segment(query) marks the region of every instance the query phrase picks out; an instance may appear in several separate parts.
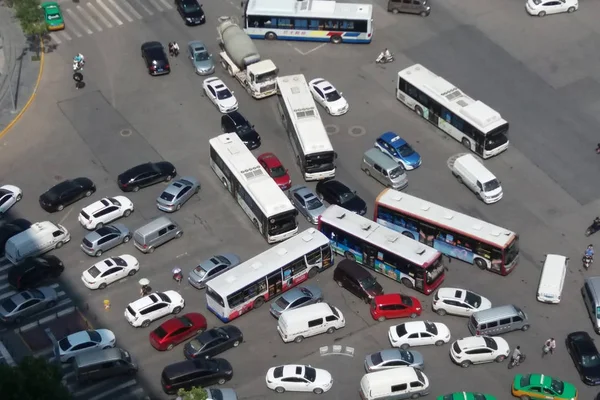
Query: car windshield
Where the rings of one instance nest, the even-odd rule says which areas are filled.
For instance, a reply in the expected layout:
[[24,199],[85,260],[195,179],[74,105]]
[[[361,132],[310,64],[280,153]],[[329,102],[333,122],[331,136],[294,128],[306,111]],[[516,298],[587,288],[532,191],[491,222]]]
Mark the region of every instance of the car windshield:
[[230,89],[225,89],[217,92],[217,97],[220,101],[221,100],[227,99],[232,97],[232,93],[228,90]]
[[218,255],[214,257],[222,263],[222,264],[231,265],[231,263],[226,257],[219,255]]
[[409,144],[405,144],[400,147],[397,150],[401,157],[408,157],[414,154],[415,153],[411,146]]
[[434,335],[438,335],[438,331],[437,327],[434,323],[428,322],[423,323],[425,324],[426,331]]
[[116,265],[125,267],[126,265],[127,267],[127,263],[123,258],[119,257],[113,257],[112,259],[115,263]]
[[95,266],[93,266],[89,268],[87,272],[89,272],[87,273],[93,277],[91,278],[95,278],[100,274],[100,270]]
[[587,368],[596,367],[600,366],[600,357],[597,353],[595,354],[582,355],[581,360],[582,365]]
[[305,370],[304,377],[311,382],[315,382],[316,376],[316,371],[314,368],[310,367],[305,367]]
[[400,166],[399,166],[389,171],[389,175],[391,179],[393,179],[397,178],[403,174],[403,168]]
[[520,387],[525,387],[529,386],[530,382],[530,375],[523,375],[520,380]]
[[8,298],[1,303],[1,307],[7,312],[9,313],[13,311],[16,307],[16,303],[10,298]]
[[69,342],[68,337],[65,337],[58,342],[58,344],[61,350],[66,351],[72,347],[72,344]]
[[400,356],[400,358],[408,363],[412,363],[414,360],[413,354],[407,351],[401,351]]
[[270,171],[271,176],[275,178],[281,177],[285,176],[286,172],[286,170],[282,167],[284,166],[276,166],[278,167],[271,168]]
[[495,190],[499,188],[500,187],[500,183],[497,179],[493,179],[493,180],[487,182],[483,185],[485,193],[486,192],[487,192]]
[[195,61],[204,61],[209,60],[210,56],[208,52],[200,52],[195,54]]
[[200,266],[197,266],[195,269],[195,273],[201,278],[202,278],[206,275],[206,271]]
[[562,394],[564,390],[564,382],[560,381],[561,380],[552,379],[551,384],[551,389],[557,393],[560,394]]
[[286,309],[290,303],[285,299],[286,298],[281,297],[280,298],[276,300],[275,305],[276,305],[282,309]]
[[326,93],[325,94],[325,95],[327,102],[334,102],[340,99],[341,99],[341,97],[337,90],[336,90]]
[[166,201],[171,201],[176,197],[172,194],[167,192],[163,192],[160,197],[162,199]]
[[371,361],[373,364],[374,365],[378,365],[382,363],[384,361],[380,352],[379,352],[371,355]]
[[377,282],[377,280],[373,277],[371,276],[367,278],[361,280],[360,283],[363,289],[367,290],[367,291],[374,288],[378,285]]
[[163,337],[167,336],[167,331],[161,326],[160,326],[154,330],[154,334],[160,339],[165,338]]
[[306,206],[308,210],[314,210],[319,208],[323,206],[322,202],[316,197],[310,198],[312,199],[307,200],[307,204]]
[[185,13],[191,13],[196,12],[201,10],[201,9],[200,5],[196,2],[184,2],[183,4],[183,8]]
[[470,305],[475,308],[478,308],[481,304],[481,296],[478,295],[472,292],[467,291],[466,294],[465,301]]
[[499,349],[498,348],[496,341],[489,337],[483,337],[486,345],[489,348],[495,350]]

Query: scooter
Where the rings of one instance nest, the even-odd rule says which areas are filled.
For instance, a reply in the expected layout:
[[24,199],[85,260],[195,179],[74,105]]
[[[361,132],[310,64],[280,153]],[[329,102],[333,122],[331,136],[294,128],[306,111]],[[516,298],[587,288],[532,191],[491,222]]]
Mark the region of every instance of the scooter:
[[392,55],[386,56],[383,51],[382,53],[380,53],[376,60],[376,63],[379,64],[385,64],[390,63],[394,61],[394,56]]
[[511,360],[508,364],[508,369],[511,369],[519,365],[525,361],[526,357],[523,353],[519,357],[511,359]]
[[585,236],[590,236],[600,230],[600,224],[598,224],[595,222],[594,222],[587,228],[585,232]]
[[78,72],[82,70],[84,70],[83,69],[85,62],[83,61],[79,62],[75,61],[73,63],[73,70],[74,72]]
[[588,255],[585,255],[582,259],[583,266],[586,270],[589,269],[589,268],[593,262],[593,257]]

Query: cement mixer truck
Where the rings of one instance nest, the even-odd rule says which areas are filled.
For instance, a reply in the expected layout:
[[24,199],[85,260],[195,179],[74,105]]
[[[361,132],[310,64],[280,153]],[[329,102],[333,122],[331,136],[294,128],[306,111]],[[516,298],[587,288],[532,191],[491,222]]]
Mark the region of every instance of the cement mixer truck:
[[220,55],[220,64],[233,78],[234,76],[252,97],[258,99],[268,97],[277,93],[277,88],[276,78],[279,70],[271,60],[261,60],[260,55],[250,37],[229,17],[220,17],[217,29],[219,36],[219,44],[221,48]]

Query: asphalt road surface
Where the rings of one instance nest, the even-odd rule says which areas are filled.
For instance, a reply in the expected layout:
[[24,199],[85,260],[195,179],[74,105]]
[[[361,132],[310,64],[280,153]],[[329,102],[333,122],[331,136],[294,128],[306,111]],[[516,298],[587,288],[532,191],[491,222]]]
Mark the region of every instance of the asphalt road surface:
[[[582,233],[597,213],[600,186],[596,184],[600,166],[594,148],[598,140],[600,77],[598,3],[582,1],[579,12],[536,19],[526,14],[523,1],[450,0],[434,3],[430,18],[387,14],[381,0],[375,4],[375,36],[372,45],[323,45],[306,43],[256,42],[264,59],[272,58],[282,75],[299,73],[330,80],[349,99],[350,113],[337,119],[321,113],[339,157],[337,177],[366,199],[371,213],[375,196],[384,188],[358,170],[361,155],[383,131],[394,130],[415,146],[425,160],[420,168],[410,172],[407,192],[520,233],[521,262],[509,277],[501,277],[457,261],[450,263],[445,285],[470,288],[489,298],[496,305],[515,303],[528,313],[532,326],[529,331],[504,335],[512,347],[519,345],[529,357],[525,364],[509,372],[505,364],[489,364],[463,369],[450,363],[447,346],[422,348],[433,397],[456,391],[481,391],[509,399],[513,373],[541,372],[574,383],[580,391],[579,399],[590,399],[599,392],[582,384],[562,344],[567,334],[575,329],[593,332],[579,293],[584,276],[595,275],[595,267],[583,272],[579,260],[586,245],[599,239],[586,239]],[[123,318],[124,307],[138,296],[137,279],[147,277],[155,290],[179,289],[186,301],[184,312],[201,311],[212,326],[221,324],[205,308],[204,293],[184,284],[178,287],[169,273],[176,264],[187,272],[200,261],[220,252],[235,252],[246,260],[269,247],[223,189],[208,166],[207,140],[220,132],[220,115],[203,95],[199,78],[183,54],[172,62],[172,74],[158,78],[148,76],[139,52],[142,41],[178,41],[182,49],[189,40],[203,39],[216,57],[216,18],[221,15],[241,15],[237,2],[204,3],[208,24],[194,28],[185,27],[170,2],[159,0],[85,0],[77,5],[61,2],[67,23],[66,33],[56,33],[37,100],[21,123],[1,141],[0,180],[23,187],[25,195],[14,212],[33,220],[49,219],[63,224],[72,232],[73,242],[56,252],[68,265],[60,283],[80,304],[89,305],[94,326],[113,329],[119,343],[141,362],[140,376],[154,399],[169,398],[161,392],[159,378],[163,366],[183,359],[181,346],[163,354],[152,349],[146,336],[159,322],[146,329],[132,329]],[[203,190],[172,217],[184,226],[185,236],[160,248],[152,255],[142,255],[130,244],[113,249],[107,256],[129,253],[139,257],[142,270],[134,277],[97,292],[88,291],[80,281],[81,272],[95,262],[77,247],[84,233],[76,219],[83,202],[49,216],[37,206],[37,196],[63,177],[88,176],[99,186],[93,199],[119,194],[115,175],[135,163],[163,159],[173,162],[181,175],[197,175]],[[263,378],[268,367],[284,363],[305,363],[331,370],[335,384],[322,399],[356,399],[364,355],[388,347],[387,328],[400,321],[374,322],[366,306],[333,284],[330,270],[315,279],[328,301],[342,309],[348,325],[333,335],[318,336],[299,344],[283,344],[277,333],[267,306],[233,322],[244,332],[246,343],[224,354],[234,367],[234,377],[227,386],[236,388],[241,399],[308,398],[305,394],[277,395],[266,388]],[[445,164],[449,156],[464,151],[460,144],[417,117],[395,99],[396,72],[418,61],[500,112],[511,123],[509,151],[485,163],[503,182],[504,199],[488,207],[453,179]],[[255,125],[264,141],[255,154],[273,150],[288,167],[295,183],[303,181],[292,161],[291,149],[275,113],[275,98],[256,102],[218,68],[216,73],[237,93],[241,112]],[[560,253],[572,259],[560,305],[543,305],[534,300],[542,262],[546,253]],[[158,185],[129,195],[137,210],[123,222],[133,229],[160,213],[153,202],[164,186]],[[430,311],[431,299],[418,294],[425,306],[424,318],[447,323],[454,339],[468,335],[465,318],[439,317]],[[78,51],[86,55],[85,88],[76,90],[71,79],[71,59]],[[354,348],[354,357],[321,356],[318,348],[335,344]],[[386,46],[396,55],[396,62],[383,66],[374,65],[373,59]],[[559,342],[556,354],[541,361],[542,343],[552,335]],[[380,276],[386,292],[405,291],[401,285]],[[111,300],[111,310],[102,310],[103,299]]]

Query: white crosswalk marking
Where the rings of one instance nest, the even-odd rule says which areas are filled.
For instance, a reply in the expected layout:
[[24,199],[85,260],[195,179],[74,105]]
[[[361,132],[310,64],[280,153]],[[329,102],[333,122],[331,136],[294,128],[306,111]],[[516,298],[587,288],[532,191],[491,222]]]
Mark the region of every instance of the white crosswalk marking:
[[82,37],[82,34],[79,33],[77,29],[76,29],[71,25],[69,25],[69,29],[68,30],[74,34],[79,38],[80,37]]
[[133,22],[133,19],[126,14],[122,8],[118,5],[116,3],[114,0],[108,0],[111,5],[129,22]]
[[66,10],[69,15],[83,31],[90,35],[93,34],[93,31],[86,27],[85,23],[70,9]]
[[51,39],[51,41],[57,44],[61,44],[62,42],[57,36],[57,34],[53,32],[52,31],[49,35]]
[[58,34],[64,38],[64,39],[68,41],[72,40],[72,38],[67,32],[63,31],[59,31]]
[[157,0],[148,0],[159,12],[163,12],[164,11],[162,7],[155,1]]
[[[123,4],[128,10],[131,14],[132,14],[138,19],[142,19],[142,17],[126,0]],[[112,2],[114,0],[110,0],[112,4]]]
[[145,13],[146,11],[151,17],[153,14],[153,13],[150,9],[146,7],[142,1],[138,0],[135,1],[144,9]]
[[101,32],[103,31],[102,27],[98,24],[86,10],[81,7],[82,6],[77,5],[77,9],[88,21],[97,31]]
[[167,0],[159,0],[164,6],[165,7],[168,9],[172,9],[173,8],[172,5],[167,2]]
[[94,13],[107,28],[112,28],[113,26],[94,6],[92,3],[87,3],[88,8]]
[[116,15],[100,0],[96,0],[98,5],[102,8],[103,8],[106,13],[112,18],[117,25],[122,25],[123,23],[122,21],[118,19]]

